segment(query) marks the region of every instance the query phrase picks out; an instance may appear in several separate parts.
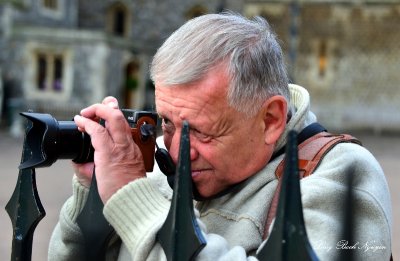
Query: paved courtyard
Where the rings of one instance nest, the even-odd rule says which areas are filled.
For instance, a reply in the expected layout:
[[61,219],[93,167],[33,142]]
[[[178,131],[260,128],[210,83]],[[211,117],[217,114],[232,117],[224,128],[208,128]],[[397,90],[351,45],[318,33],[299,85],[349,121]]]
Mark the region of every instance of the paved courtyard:
[[[71,193],[71,180],[72,174],[69,161],[65,160],[59,160],[53,166],[36,170],[37,186],[42,203],[46,211],[46,216],[39,224],[35,231],[32,258],[33,261],[41,261],[47,259],[47,247],[51,232],[57,221],[59,211],[64,201],[68,198]],[[0,130],[0,174],[1,179],[0,186],[0,260],[10,260],[12,231],[11,222],[4,208],[11,196],[14,189],[18,174],[18,167],[21,157],[22,139],[11,138],[4,130]],[[398,173],[400,166],[400,134],[394,135],[377,136],[365,134],[355,135],[363,141],[365,147],[369,148],[375,155],[380,162],[387,176],[392,198],[394,227],[393,234],[393,254],[396,260],[400,258],[400,177]]]

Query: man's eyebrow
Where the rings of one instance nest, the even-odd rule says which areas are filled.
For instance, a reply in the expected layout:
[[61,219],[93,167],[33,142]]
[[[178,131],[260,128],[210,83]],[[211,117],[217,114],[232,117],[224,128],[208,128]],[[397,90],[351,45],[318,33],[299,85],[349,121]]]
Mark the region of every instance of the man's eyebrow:
[[162,119],[166,118],[166,116],[159,112],[157,112],[158,117]]
[[171,120],[166,116],[162,114],[158,113],[158,116],[160,119],[166,121],[164,120],[171,122]]

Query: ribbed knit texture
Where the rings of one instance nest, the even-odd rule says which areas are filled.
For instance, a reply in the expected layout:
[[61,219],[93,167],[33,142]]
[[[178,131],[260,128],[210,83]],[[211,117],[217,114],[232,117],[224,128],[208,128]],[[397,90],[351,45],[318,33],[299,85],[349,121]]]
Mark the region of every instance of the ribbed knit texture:
[[83,208],[86,202],[89,193],[89,189],[81,184],[78,180],[76,176],[74,174],[73,180],[72,178],[73,195],[72,199],[68,201],[69,203],[70,204],[66,204],[65,209],[67,213],[67,214],[71,219],[74,223],[76,220],[79,214]]
[[289,84],[289,86],[291,97],[291,102],[296,105],[295,112],[294,110],[293,115],[288,124],[277,143],[275,147],[275,151],[277,151],[283,147],[286,144],[288,132],[292,130],[300,131],[308,125],[316,121],[317,120],[314,114],[310,110],[310,98],[309,94],[306,89],[300,86],[293,84]]
[[106,218],[114,228],[125,244],[135,260],[141,260],[141,257],[147,256],[155,241],[155,234],[160,228],[164,222],[169,211],[170,203],[152,184],[148,179],[143,178],[130,183],[125,186],[112,196],[106,204],[104,210],[104,214]]

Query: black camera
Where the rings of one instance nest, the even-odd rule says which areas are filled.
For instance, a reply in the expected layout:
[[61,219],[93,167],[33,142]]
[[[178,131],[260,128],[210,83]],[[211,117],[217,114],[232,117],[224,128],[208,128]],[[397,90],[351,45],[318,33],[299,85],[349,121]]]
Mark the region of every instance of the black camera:
[[[26,135],[26,142],[32,152],[31,157],[19,166],[20,169],[46,167],[50,166],[59,159],[70,159],[77,163],[83,163],[93,161],[94,148],[92,147],[90,136],[86,133],[79,131],[74,121],[57,121],[54,117],[49,114],[27,112],[19,113],[28,119],[32,122],[32,126],[28,131]],[[132,137],[134,141],[138,146],[142,153],[146,170],[149,172],[153,170],[154,163],[155,143],[157,119],[156,112],[121,109],[131,129]],[[104,121],[99,122],[104,125]]]

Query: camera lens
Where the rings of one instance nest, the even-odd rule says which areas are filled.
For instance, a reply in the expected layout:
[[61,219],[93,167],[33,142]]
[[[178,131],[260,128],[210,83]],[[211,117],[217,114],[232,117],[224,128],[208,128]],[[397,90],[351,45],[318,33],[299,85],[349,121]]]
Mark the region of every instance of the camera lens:
[[59,159],[70,159],[78,163],[88,162],[93,161],[93,154],[94,150],[91,144],[90,136],[88,134],[80,132],[74,121],[58,121],[49,114],[33,113],[21,113],[21,115],[27,118],[31,121],[32,125],[26,136],[26,142],[32,152],[30,158],[19,166],[20,169],[31,168],[46,167],[50,166]]
[[58,134],[57,141],[58,139],[57,151],[59,154],[57,159],[71,159],[77,163],[82,163],[86,162],[93,161],[93,154],[94,150],[91,145],[91,141],[90,136],[86,133],[79,131],[74,121],[58,121]]

